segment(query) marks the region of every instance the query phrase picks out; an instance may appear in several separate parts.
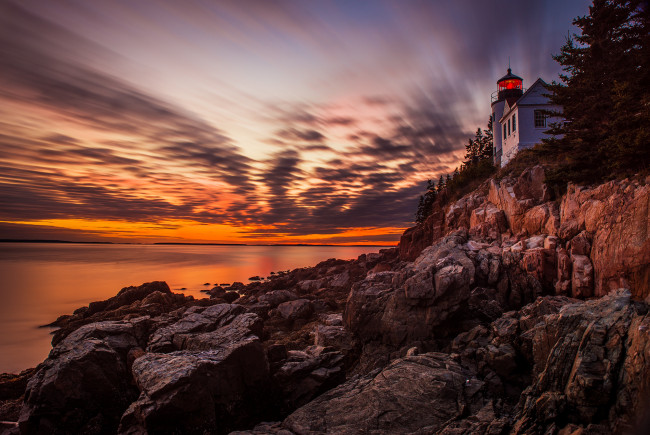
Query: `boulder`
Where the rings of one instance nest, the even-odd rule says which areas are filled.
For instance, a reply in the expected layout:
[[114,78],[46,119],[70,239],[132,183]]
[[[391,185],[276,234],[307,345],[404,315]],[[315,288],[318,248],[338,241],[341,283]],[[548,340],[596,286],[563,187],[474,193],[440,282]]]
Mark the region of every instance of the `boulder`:
[[155,282],[145,283],[139,286],[131,286],[121,289],[116,296],[110,298],[104,301],[96,302],[90,302],[86,316],[89,316],[100,311],[106,311],[118,308],[125,305],[129,305],[138,300],[142,300],[151,293],[156,292],[171,294],[171,291],[166,283],[162,281],[153,281]]
[[467,241],[467,232],[459,231],[451,234],[425,250],[408,269],[400,274],[392,272],[384,272],[368,275],[366,279],[354,285],[349,295],[344,314],[344,324],[364,342],[377,339],[392,346],[403,346],[412,341],[430,339],[433,335],[436,327],[448,322],[455,313],[467,304],[476,271],[473,262],[467,256],[462,248]]
[[79,308],[70,316],[62,316],[49,326],[57,326],[61,328],[54,332],[51,345],[55,346],[69,334],[83,325],[105,321],[121,320],[128,317],[155,316],[172,311],[181,307],[202,304],[190,296],[172,293],[165,282],[152,282],[136,286],[123,288],[117,295],[106,300],[90,303],[88,307]]
[[270,394],[270,380],[268,363],[262,344],[255,338],[250,338],[228,344],[223,347],[200,352],[178,351],[167,354],[148,353],[134,361],[132,370],[134,378],[140,391],[140,397],[128,407],[120,422],[119,433],[129,434],[142,433],[213,433],[222,434],[245,427],[270,415],[273,405]]
[[303,293],[317,290],[323,286],[324,282],[324,280],[320,279],[315,279],[313,280],[304,280],[298,283],[297,285],[298,287]]
[[[343,272],[329,277],[329,281],[328,285],[331,287],[347,287],[350,282],[350,275],[348,271]],[[375,266],[376,268],[379,264]],[[386,263],[379,263],[384,264]]]
[[257,298],[259,302],[267,304],[271,308],[275,308],[280,304],[288,301],[298,299],[298,296],[294,293],[288,290],[274,290],[259,296]]
[[479,206],[485,202],[485,197],[481,192],[479,188],[461,198],[448,206],[445,216],[445,233],[462,228],[469,229],[471,226],[471,217],[473,213]]
[[469,231],[471,236],[481,239],[490,241],[495,240],[500,240],[500,235],[507,230],[507,222],[505,213],[490,202],[486,201],[483,205],[471,211]]
[[234,291],[229,291],[224,293],[221,297],[224,301],[228,303],[232,303],[236,300],[240,298],[240,294]]
[[129,350],[138,346],[148,322],[146,318],[128,322],[102,322],[85,325],[70,334],[52,349],[49,356],[39,367],[36,373],[28,383],[25,395],[25,402],[20,414],[19,425],[21,433],[82,433],[95,434],[116,432],[121,415],[137,396],[127,365],[127,355]]
[[310,346],[301,351],[289,351],[286,359],[272,376],[280,388],[283,402],[282,410],[285,412],[293,410],[303,405],[324,392],[338,385],[345,380],[344,362],[345,356],[331,347],[315,346]]
[[307,299],[299,299],[291,301],[285,302],[278,305],[277,309],[280,315],[285,319],[292,321],[299,319],[305,319],[310,317],[313,312],[313,309],[311,301]]
[[558,234],[560,228],[559,207],[554,203],[550,202],[537,205],[526,211],[523,217],[521,228],[528,234],[538,234],[542,233],[554,235]]
[[488,200],[500,209],[504,211],[509,227],[514,234],[521,232],[527,223],[533,228],[537,222],[537,227],[541,228],[543,222],[549,219],[552,214],[550,210],[540,209],[529,216],[528,220],[525,218],[527,211],[537,205],[550,199],[549,192],[544,182],[544,170],[540,165],[526,170],[515,180],[506,177],[499,181],[491,179],[489,185]]
[[364,377],[357,377],[320,396],[294,412],[284,420],[283,427],[294,433],[324,434],[329,433],[347,434],[366,433],[433,433],[442,429],[445,425],[471,411],[470,403],[478,393],[481,383],[466,372],[447,355],[430,353],[406,357],[395,361],[380,372]]
[[552,427],[562,427],[568,422],[578,425],[586,426],[601,418],[609,418],[608,432],[615,427],[626,430],[644,395],[648,393],[649,368],[646,363],[633,367],[648,351],[648,332],[631,330],[631,326],[641,327],[647,323],[647,307],[636,306],[631,300],[631,293],[626,290],[621,290],[601,299],[564,305],[557,314],[546,315],[532,330],[535,380],[522,396],[520,402],[521,411],[514,426],[513,433],[544,433]]
[[181,341],[177,335],[174,341],[179,343],[179,349],[194,350],[208,350],[223,347],[232,342],[243,342],[252,339],[254,340],[261,336],[263,331],[263,321],[259,316],[253,313],[244,313],[239,315],[225,325],[211,331],[206,332],[189,334]]
[[[157,328],[151,335],[148,341],[147,352],[168,352],[176,350],[186,349],[188,339],[192,335],[212,332],[229,324],[240,315],[246,312],[244,306],[228,304],[219,304],[208,307],[191,307],[183,312],[181,316],[167,325]],[[254,319],[250,322],[255,323]]]

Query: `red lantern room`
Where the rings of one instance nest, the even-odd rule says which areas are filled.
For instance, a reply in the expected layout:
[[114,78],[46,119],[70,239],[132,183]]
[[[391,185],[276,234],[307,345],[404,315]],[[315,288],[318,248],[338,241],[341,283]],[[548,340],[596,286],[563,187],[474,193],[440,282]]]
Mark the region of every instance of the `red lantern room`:
[[502,101],[508,98],[520,98],[523,94],[523,79],[513,74],[512,73],[509,67],[506,75],[501,78],[497,81],[498,89],[498,96],[497,101]]

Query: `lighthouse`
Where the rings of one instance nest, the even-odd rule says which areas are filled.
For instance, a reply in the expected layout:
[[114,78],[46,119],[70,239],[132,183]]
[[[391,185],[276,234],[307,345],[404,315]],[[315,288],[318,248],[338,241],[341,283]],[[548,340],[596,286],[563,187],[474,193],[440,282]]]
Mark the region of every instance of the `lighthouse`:
[[520,150],[532,147],[541,142],[543,138],[548,137],[547,131],[550,123],[563,121],[560,116],[548,118],[549,111],[560,113],[561,107],[552,105],[548,97],[547,85],[541,78],[537,79],[529,89],[523,89],[523,79],[512,73],[511,68],[507,68],[507,73],[497,81],[497,90],[491,95],[491,106],[494,158],[494,165],[504,167]]
[[523,84],[523,79],[516,75],[512,74],[511,68],[507,68],[507,73],[497,81],[497,90],[492,95],[492,101],[491,105],[494,148],[494,161],[497,166],[501,164],[503,139],[507,136],[506,132],[501,131],[499,121],[503,116],[506,103],[510,106],[514,104],[524,93]]

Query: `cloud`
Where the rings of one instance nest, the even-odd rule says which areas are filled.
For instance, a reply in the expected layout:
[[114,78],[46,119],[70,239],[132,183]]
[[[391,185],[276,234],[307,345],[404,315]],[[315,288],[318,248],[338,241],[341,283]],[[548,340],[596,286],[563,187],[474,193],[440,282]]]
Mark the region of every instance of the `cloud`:
[[[337,233],[360,227],[393,228],[409,226],[424,181],[452,171],[459,162],[467,138],[487,120],[489,93],[511,54],[515,71],[525,76],[549,76],[557,69],[547,56],[566,34],[566,23],[557,23],[561,2],[479,3],[462,0],[443,5],[433,2],[254,2],[243,7],[238,2],[158,4],[63,3],[28,0],[0,4],[0,219],[16,221],[59,218],[100,219],[153,223],[172,219],[262,228],[250,230],[246,237]],[[102,65],[120,65],[111,71],[137,70],[139,74],[110,75]],[[158,79],[167,93],[151,91]],[[139,55],[129,64],[121,55]],[[209,109],[228,100],[232,105]]]
[[311,129],[305,130],[301,130],[294,128],[283,130],[278,131],[276,134],[281,137],[288,140],[295,140],[307,142],[321,142],[325,139],[325,135],[320,132],[316,130]]

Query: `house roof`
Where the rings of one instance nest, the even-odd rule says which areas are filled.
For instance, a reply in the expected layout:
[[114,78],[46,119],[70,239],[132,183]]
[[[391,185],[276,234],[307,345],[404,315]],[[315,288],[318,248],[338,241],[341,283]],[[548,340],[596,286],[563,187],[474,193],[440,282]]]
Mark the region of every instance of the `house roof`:
[[[522,96],[517,99],[508,99],[504,108],[504,112],[503,116],[499,119],[499,123],[505,120],[515,108],[517,106],[524,105],[526,104],[522,104],[526,98],[530,95],[532,90],[540,86],[545,88],[549,85],[540,78],[538,78],[523,94]],[[510,100],[515,100],[512,104]]]

